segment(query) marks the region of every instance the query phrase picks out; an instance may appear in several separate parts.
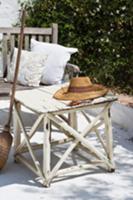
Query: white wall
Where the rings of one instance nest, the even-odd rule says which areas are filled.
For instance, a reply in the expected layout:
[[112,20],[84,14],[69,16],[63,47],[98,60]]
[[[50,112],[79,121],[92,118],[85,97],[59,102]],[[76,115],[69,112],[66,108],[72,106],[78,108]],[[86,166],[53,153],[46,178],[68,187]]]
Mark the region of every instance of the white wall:
[[0,27],[5,27],[12,26],[12,24],[16,22],[18,15],[18,8],[19,10],[18,0],[0,0]]
[[[18,0],[0,0],[0,27],[10,27],[17,22],[18,14],[19,7],[18,2]],[[0,76],[2,75],[2,71],[1,56],[0,57]],[[0,40],[2,36],[3,35],[0,35]]]

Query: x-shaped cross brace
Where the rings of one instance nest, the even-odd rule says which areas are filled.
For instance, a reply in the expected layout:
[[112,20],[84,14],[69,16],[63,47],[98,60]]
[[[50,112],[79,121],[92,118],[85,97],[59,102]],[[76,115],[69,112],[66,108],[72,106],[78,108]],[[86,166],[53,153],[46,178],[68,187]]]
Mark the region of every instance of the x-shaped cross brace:
[[[60,117],[60,115],[54,114],[53,113],[41,114],[36,121],[31,129],[31,130],[28,134],[26,131],[23,123],[22,118],[19,112],[19,108],[18,110],[16,105],[15,107],[16,107],[15,111],[17,116],[18,121],[24,135],[24,139],[18,147],[17,147],[15,155],[17,159],[21,161],[25,164],[33,171],[42,178],[44,186],[49,186],[53,178],[60,174],[60,171],[62,174],[62,170],[59,170],[62,165],[66,160],[68,156],[78,145],[80,143],[79,147],[82,146],[89,150],[89,152],[93,153],[99,160],[105,164],[109,171],[113,171],[115,167],[114,164],[113,160],[112,145],[112,134],[110,116],[109,110],[111,105],[110,103],[105,106],[102,110],[86,127],[81,133],[76,130],[69,124]],[[57,126],[60,131],[64,130],[64,133],[72,138],[71,143],[65,152],[60,159],[55,165],[51,171],[51,144],[50,135],[51,133],[50,124],[52,122]],[[86,137],[88,133],[92,131],[92,130],[96,124],[101,118],[104,118],[106,130],[107,138],[107,156],[103,153],[101,152],[93,145],[91,143]],[[44,122],[44,131],[43,152],[43,170],[41,167],[39,163],[39,162],[35,156],[32,148],[32,144],[30,143],[30,139],[34,134],[40,123],[41,123]],[[35,167],[30,166],[30,165],[23,157],[20,153],[25,144],[26,144],[29,152],[31,156],[34,163]],[[68,172],[71,170],[70,169],[64,171]]]

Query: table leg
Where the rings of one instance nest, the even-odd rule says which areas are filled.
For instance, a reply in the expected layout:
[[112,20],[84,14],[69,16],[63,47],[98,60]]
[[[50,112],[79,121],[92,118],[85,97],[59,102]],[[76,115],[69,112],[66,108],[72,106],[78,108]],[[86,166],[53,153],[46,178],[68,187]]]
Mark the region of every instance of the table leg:
[[73,127],[76,131],[78,127],[77,126],[77,113],[75,112],[73,112],[69,114],[69,119],[71,127]]
[[109,107],[105,113],[105,118],[104,116],[105,124],[105,129],[106,139],[107,151],[107,155],[112,165],[112,168],[108,169],[109,171],[113,172],[115,170],[115,166],[113,158],[113,140],[112,129],[111,118],[110,109]]
[[50,184],[49,181],[50,166],[51,162],[50,164],[51,160],[51,150],[50,146],[51,132],[50,121],[47,116],[47,114],[44,118],[44,135],[43,150],[43,172],[45,177],[45,181],[44,185],[47,187],[49,187]]

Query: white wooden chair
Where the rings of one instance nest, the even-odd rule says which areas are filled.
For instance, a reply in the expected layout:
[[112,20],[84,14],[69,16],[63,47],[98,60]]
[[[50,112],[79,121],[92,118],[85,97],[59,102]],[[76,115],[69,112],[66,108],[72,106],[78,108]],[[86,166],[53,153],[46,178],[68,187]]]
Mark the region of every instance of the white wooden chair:
[[[2,66],[3,76],[0,80],[0,94],[8,94],[9,92],[10,84],[6,83],[4,83],[3,78],[6,77],[7,73],[7,67],[9,64],[10,63],[13,52],[14,47],[18,47],[19,36],[20,32],[20,28],[18,27],[2,27],[4,28],[0,28],[0,34],[4,35],[2,37]],[[24,40],[23,49],[28,50],[30,50],[30,39],[33,38],[39,41],[43,41],[53,43],[58,43],[58,24],[53,23],[52,25],[51,23],[51,27],[45,28],[41,28],[25,27],[24,32]],[[73,72],[79,70],[79,68],[75,65],[68,63],[65,70],[70,77],[73,76]],[[18,84],[17,89],[27,89],[27,87],[24,87],[19,85]],[[64,78],[65,80],[65,76],[64,74]]]

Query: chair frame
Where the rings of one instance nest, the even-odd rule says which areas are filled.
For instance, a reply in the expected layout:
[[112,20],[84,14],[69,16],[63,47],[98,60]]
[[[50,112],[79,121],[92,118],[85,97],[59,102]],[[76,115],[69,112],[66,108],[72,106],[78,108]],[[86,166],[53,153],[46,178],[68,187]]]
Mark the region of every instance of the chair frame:
[[[14,47],[18,47],[18,43],[20,35],[20,27],[2,27],[4,28],[0,28],[0,33],[3,35],[2,40],[2,57],[3,73],[3,77],[5,77],[7,72],[7,66],[9,65],[12,55]],[[58,24],[54,23],[50,25],[52,26],[51,27],[45,28],[39,28],[29,27],[25,27],[24,32],[24,38],[23,49],[28,50],[30,50],[30,39],[33,38],[39,40],[37,41],[42,41],[54,43],[58,43]]]
[[[13,56],[13,51],[14,47],[18,47],[18,43],[20,35],[20,27],[3,27],[1,28],[0,29],[0,34],[2,34],[2,76],[0,79],[0,96],[5,96],[9,95],[11,84],[5,82],[5,79],[7,75],[9,63],[11,62],[12,54]],[[58,43],[58,24],[54,23],[52,23],[50,27],[45,28],[29,27],[25,27],[24,32],[24,36],[23,49],[28,50],[30,50],[30,39],[33,38],[39,41],[44,42],[54,43]],[[73,64],[69,63],[67,63],[65,73],[64,71],[64,75],[63,80],[67,81],[72,77],[73,77],[74,72],[79,72],[79,67]],[[17,90],[21,90],[29,88],[21,85],[17,85]]]

